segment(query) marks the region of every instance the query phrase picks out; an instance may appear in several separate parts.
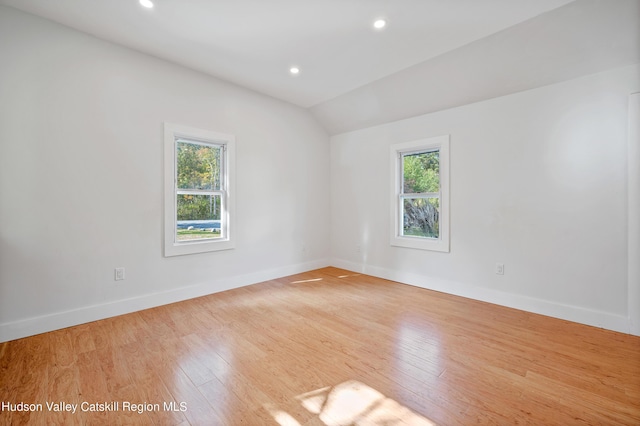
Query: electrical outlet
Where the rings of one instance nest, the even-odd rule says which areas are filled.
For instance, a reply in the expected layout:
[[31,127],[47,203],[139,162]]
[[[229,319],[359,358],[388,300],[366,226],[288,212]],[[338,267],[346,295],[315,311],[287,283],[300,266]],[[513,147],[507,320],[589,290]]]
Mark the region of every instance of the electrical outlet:
[[115,268],[114,273],[115,271],[114,278],[117,281],[126,279],[125,278],[125,268],[123,267],[117,267],[119,268]]
[[504,275],[504,264],[500,263],[496,263],[495,268],[495,273],[499,275]]

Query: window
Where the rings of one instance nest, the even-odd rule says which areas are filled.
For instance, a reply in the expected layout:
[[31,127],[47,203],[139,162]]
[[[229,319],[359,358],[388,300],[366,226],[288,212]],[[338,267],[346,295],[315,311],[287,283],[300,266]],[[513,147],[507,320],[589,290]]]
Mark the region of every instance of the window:
[[390,243],[394,246],[449,252],[449,135],[405,143],[392,145],[390,149],[390,155],[392,179],[391,202],[391,217],[392,221]]
[[235,138],[230,135],[165,123],[164,131],[165,135],[165,256],[170,256],[229,249],[234,247],[232,237],[233,201]]

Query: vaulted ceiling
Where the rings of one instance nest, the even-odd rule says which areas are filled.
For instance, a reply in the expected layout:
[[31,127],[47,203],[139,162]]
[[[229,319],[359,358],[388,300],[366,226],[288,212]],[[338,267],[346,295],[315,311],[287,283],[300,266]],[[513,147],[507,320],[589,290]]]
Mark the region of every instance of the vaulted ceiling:
[[[639,21],[640,4],[639,0],[446,0],[155,0],[152,9],[143,8],[137,0],[0,0],[3,4],[49,19],[93,35],[310,109],[329,132],[333,134],[493,97],[640,61]],[[373,29],[373,21],[384,18],[388,24],[381,30]],[[294,77],[288,70],[293,66],[299,67],[300,73]]]

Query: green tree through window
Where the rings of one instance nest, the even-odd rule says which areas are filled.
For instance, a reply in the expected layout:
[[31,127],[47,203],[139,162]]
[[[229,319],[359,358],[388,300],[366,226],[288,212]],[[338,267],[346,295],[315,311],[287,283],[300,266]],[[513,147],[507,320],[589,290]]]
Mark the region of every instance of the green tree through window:
[[439,150],[429,152],[410,153],[402,155],[402,169],[403,173],[402,190],[403,235],[431,238],[439,238],[439,211],[440,171],[439,167],[440,161]]
[[207,238],[215,238],[220,236],[219,223],[221,216],[222,203],[221,182],[221,160],[223,147],[218,145],[202,144],[188,140],[176,140],[177,179],[177,221],[199,221],[190,226],[186,224],[178,224],[177,235],[178,240],[187,240]]

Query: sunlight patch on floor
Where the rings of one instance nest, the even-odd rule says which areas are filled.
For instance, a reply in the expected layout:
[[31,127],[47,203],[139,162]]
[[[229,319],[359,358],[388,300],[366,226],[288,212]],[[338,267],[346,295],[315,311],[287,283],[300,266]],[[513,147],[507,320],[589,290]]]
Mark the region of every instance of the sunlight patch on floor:
[[289,414],[282,410],[278,409],[274,407],[269,404],[264,407],[269,411],[269,412],[277,423],[281,426],[301,426],[299,422]]
[[[333,387],[325,387],[295,397],[308,412],[318,416],[317,418],[326,426],[374,425],[398,425],[437,426],[434,422],[414,412],[369,386],[358,381],[350,380]],[[287,412],[269,405],[267,408],[275,420],[282,426],[296,426],[301,424]]]
[[296,399],[300,400],[302,405],[306,409],[311,413],[316,414],[320,414],[326,400],[326,395],[331,389],[331,387],[325,387],[317,390],[300,395]]

